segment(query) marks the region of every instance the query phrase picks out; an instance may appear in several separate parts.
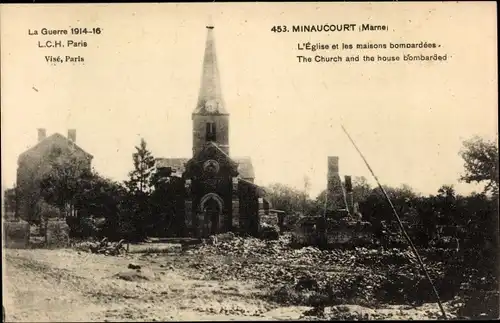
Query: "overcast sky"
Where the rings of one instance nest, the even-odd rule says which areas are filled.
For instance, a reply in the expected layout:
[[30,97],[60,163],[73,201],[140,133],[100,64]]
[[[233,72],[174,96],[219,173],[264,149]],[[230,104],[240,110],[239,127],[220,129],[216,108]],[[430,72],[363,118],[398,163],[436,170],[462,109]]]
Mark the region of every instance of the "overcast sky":
[[[458,154],[463,140],[475,135],[493,138],[497,136],[497,47],[495,3],[362,3],[282,4],[278,3],[226,4],[133,4],[0,6],[2,141],[2,183],[10,188],[15,182],[17,156],[37,142],[37,128],[46,128],[49,135],[55,132],[66,134],[68,128],[77,128],[77,144],[95,156],[93,164],[100,174],[122,181],[132,167],[132,152],[143,136],[155,157],[191,157],[191,114],[197,101],[208,17],[212,15],[223,93],[230,116],[230,150],[232,156],[252,156],[258,184],[278,182],[302,188],[305,174],[310,178],[312,196],[326,187],[327,155],[340,156],[340,175],[366,176],[371,181],[368,170],[340,127],[342,121],[384,184],[397,186],[405,182],[423,194],[435,193],[442,184],[454,184],[459,192],[466,193],[479,188],[456,181],[463,169],[463,162]],[[377,54],[398,55],[405,53],[447,54],[447,62],[351,63],[297,63],[297,43],[369,43],[436,41],[441,47],[434,50],[385,50]],[[272,33],[272,25],[320,24],[369,23],[389,26],[389,32]],[[70,26],[103,28],[101,35],[71,36],[28,36],[28,29],[66,29]],[[36,48],[39,40],[86,40],[87,48]],[[81,55],[86,64],[63,64],[52,66],[46,63],[44,55]],[[376,55],[376,50],[343,52],[314,52],[326,56],[367,54]]]

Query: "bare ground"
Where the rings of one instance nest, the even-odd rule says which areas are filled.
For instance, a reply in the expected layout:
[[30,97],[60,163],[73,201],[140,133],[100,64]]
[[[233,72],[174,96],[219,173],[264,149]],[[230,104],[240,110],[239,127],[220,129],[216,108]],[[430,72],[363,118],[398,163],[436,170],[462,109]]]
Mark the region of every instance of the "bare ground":
[[[305,309],[299,307],[278,309],[255,296],[262,291],[254,289],[250,283],[230,281],[205,281],[192,279],[180,270],[164,266],[153,261],[141,260],[139,255],[127,257],[112,257],[68,250],[6,250],[6,268],[4,301],[8,321],[38,322],[43,321],[112,321],[137,320],[141,321],[188,320],[260,320],[297,318]],[[126,268],[131,263],[142,266],[140,272]]]
[[[267,292],[258,282],[229,280],[207,280],[196,274],[192,268],[193,258],[169,252],[149,254],[148,247],[143,245],[142,250],[131,248],[131,253],[124,257],[105,256],[67,249],[53,250],[25,250],[5,249],[4,303],[7,321],[12,322],[103,321],[234,320],[283,320],[298,319],[302,317],[302,313],[311,308],[298,306],[283,307],[265,300],[262,295]],[[374,317],[393,319],[427,319],[430,311],[435,312],[436,304],[426,304],[418,309],[399,306],[390,306],[374,310],[354,305],[345,307],[338,311],[352,310]],[[127,269],[129,264],[142,266],[140,270]]]

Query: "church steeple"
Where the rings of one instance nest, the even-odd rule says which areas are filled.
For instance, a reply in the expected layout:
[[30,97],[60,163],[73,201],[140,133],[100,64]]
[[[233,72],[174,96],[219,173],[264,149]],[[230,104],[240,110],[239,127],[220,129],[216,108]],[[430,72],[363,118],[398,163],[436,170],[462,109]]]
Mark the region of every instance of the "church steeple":
[[227,154],[229,155],[229,114],[226,109],[224,100],[222,95],[220,78],[215,47],[214,32],[214,26],[210,24],[206,26],[207,30],[207,35],[203,62],[201,82],[197,104],[192,114],[193,126],[193,155],[202,150],[206,143],[210,142],[214,143]]
[[220,78],[215,45],[214,32],[214,28],[213,24],[208,24],[206,27],[207,31],[201,81],[197,104],[193,114],[228,114],[226,109],[224,100],[222,95]]

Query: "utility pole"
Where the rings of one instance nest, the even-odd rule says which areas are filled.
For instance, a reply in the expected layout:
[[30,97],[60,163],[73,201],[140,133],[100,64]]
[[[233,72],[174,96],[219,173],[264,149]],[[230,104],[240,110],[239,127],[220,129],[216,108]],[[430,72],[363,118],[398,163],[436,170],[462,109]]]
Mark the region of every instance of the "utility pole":
[[438,293],[436,288],[417,250],[412,241],[408,235],[398,214],[393,204],[382,185],[380,183],[377,177],[364,156],[342,124],[341,127],[361,157],[374,178],[391,208],[403,235],[407,241],[415,256],[416,257],[421,269],[425,275],[431,286],[444,319],[447,319],[447,317]]

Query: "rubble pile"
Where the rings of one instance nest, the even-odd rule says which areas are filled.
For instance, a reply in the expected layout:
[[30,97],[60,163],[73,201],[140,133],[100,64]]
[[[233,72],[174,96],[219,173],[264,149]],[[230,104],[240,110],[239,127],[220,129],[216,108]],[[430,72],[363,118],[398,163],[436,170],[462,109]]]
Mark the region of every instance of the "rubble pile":
[[125,243],[123,239],[116,243],[110,243],[107,238],[105,238],[99,242],[85,242],[74,247],[77,249],[83,251],[90,252],[96,254],[102,254],[106,255],[115,256],[120,255],[126,252]]
[[[362,248],[323,250],[310,246],[299,249],[290,248],[290,235],[281,235],[278,240],[265,240],[249,237],[233,237],[210,244],[199,245],[188,252],[195,261],[192,266],[204,279],[223,280],[248,280],[253,281],[264,290],[268,291],[265,297],[269,300],[285,305],[310,306],[324,308],[344,304],[356,304],[368,307],[409,305],[414,306],[423,306],[427,303],[435,303],[436,299],[429,282],[421,272],[418,262],[409,248],[380,248],[376,249]],[[463,268],[463,257],[453,250],[432,248],[420,251],[420,255],[444,303],[455,303],[454,314],[471,296],[471,289],[460,288],[460,282],[469,280],[477,276],[486,282],[482,290],[491,290],[491,277],[482,278],[478,273]],[[482,303],[489,304],[499,297],[488,295]],[[437,317],[438,313],[432,312],[427,318]],[[334,318],[341,314],[336,313],[329,316]],[[474,290],[481,286],[476,281]],[[456,297],[459,289],[465,291]],[[482,308],[479,312],[487,312]],[[475,308],[480,306],[473,304]]]
[[[200,245],[188,252],[204,263],[191,265],[207,279],[242,280],[254,280],[263,287],[272,289],[270,299],[279,303],[293,305],[317,306],[319,304],[331,305],[351,303],[372,305],[380,303],[405,304],[416,304],[435,300],[426,278],[420,273],[413,256],[409,250],[393,249],[369,249],[365,248],[322,250],[311,246],[298,249],[289,248],[290,235],[283,235],[277,240],[264,240],[248,237],[234,237],[229,240]],[[434,279],[439,279],[442,275],[443,271],[439,262],[426,265]],[[304,281],[309,281],[308,285],[304,285]]]
[[[388,306],[382,309],[375,309],[354,305],[338,305],[322,309],[316,308],[304,312],[299,320],[318,321],[353,321],[376,320],[433,320],[442,319],[442,314],[439,309],[435,304],[426,304],[421,307],[417,308],[410,306]],[[448,319],[455,319],[459,318],[454,312],[453,305],[445,304]]]

